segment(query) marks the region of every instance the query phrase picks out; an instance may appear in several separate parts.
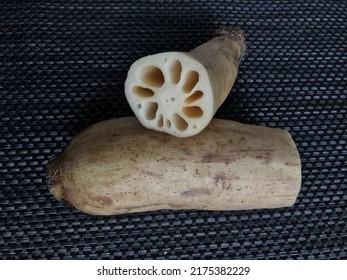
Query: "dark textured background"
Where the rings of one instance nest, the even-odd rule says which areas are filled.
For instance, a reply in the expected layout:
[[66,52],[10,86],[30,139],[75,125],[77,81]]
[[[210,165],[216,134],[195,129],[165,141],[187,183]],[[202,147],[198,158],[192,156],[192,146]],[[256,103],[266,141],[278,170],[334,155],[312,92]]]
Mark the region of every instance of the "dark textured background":
[[[178,259],[182,258],[207,259],[347,259],[346,212],[346,159],[347,31],[347,12],[346,1],[292,1],[288,0],[212,1],[136,1],[99,0],[58,1],[0,1],[0,7],[0,206],[0,259],[94,259],[123,258]],[[217,113],[217,117],[249,123],[283,128],[289,131],[296,142],[302,158],[303,183],[297,202],[292,208],[271,210],[212,212],[204,211],[159,211],[108,217],[95,217],[84,214],[54,199],[48,190],[45,177],[45,166],[49,160],[64,149],[74,135],[82,129],[101,120],[132,115],[122,90],[128,68],[134,60],[152,53],[174,50],[188,50],[208,40],[218,26],[236,24],[245,31],[248,41],[247,55],[240,69],[237,81],[230,95]]]

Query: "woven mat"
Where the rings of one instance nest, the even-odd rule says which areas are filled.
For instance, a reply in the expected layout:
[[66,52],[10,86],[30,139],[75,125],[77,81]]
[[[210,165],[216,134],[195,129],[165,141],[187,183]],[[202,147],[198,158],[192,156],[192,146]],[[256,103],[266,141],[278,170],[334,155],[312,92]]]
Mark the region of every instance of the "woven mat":
[[[1,1],[0,18],[0,132],[0,259],[343,259],[347,257],[346,210],[346,156],[347,34],[347,12],[346,1],[296,1],[282,0],[242,1],[141,1],[88,0],[66,1],[9,1]],[[64,149],[75,134],[84,128],[101,120],[133,115],[125,99],[123,87],[127,72],[132,62],[145,55],[166,51],[180,50],[187,51],[210,39],[215,29],[220,25],[239,25],[247,34],[248,50],[232,92],[217,113],[217,117],[253,124],[284,128],[292,134],[301,155],[303,178],[301,191],[296,204],[291,208],[250,211],[176,211],[166,210],[107,217],[95,217],[80,212],[56,200],[49,192],[46,184],[45,167],[49,160]]]

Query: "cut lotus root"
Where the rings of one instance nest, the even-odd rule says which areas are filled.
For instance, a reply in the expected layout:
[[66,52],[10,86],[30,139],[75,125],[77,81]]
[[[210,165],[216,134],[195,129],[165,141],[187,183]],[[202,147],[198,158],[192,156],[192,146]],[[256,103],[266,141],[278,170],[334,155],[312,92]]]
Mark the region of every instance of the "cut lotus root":
[[144,57],[134,62],[129,70],[125,85],[125,91],[126,97],[133,111],[140,122],[147,128],[167,133],[177,137],[188,137],[199,133],[209,124],[217,110],[227,97],[235,81],[239,64],[245,52],[245,39],[241,31],[237,28],[222,28],[216,32],[216,37],[189,52],[169,52],[156,54]]

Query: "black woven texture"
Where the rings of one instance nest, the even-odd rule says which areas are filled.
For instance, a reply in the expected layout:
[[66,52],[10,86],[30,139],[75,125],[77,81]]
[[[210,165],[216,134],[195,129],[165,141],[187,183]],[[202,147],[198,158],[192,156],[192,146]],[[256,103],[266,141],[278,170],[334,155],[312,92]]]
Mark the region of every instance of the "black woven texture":
[[[59,1],[0,1],[0,135],[0,259],[342,259],[346,259],[346,199],[346,161],[347,29],[347,12],[346,1],[292,1],[288,0],[212,1],[138,1],[93,0]],[[159,52],[178,50],[187,51],[210,39],[215,29],[224,25],[238,25],[246,33],[248,45],[247,55],[239,70],[237,81],[228,98],[218,111],[216,117],[235,120],[245,123],[282,128],[289,131],[296,143],[302,159],[302,187],[296,203],[293,207],[269,210],[225,211],[179,211],[165,210],[106,217],[99,217],[87,215],[55,199],[47,189],[45,169],[49,160],[62,151],[80,130],[101,120],[133,115],[124,95],[124,82],[131,63],[143,56]]]

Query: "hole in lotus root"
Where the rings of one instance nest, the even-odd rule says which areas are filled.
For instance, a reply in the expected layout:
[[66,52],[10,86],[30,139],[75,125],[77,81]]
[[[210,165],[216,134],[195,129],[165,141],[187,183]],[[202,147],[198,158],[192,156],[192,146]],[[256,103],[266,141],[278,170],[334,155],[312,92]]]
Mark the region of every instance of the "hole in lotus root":
[[203,111],[200,107],[196,106],[193,106],[189,107],[185,107],[183,108],[183,112],[187,117],[194,118],[198,118],[202,116],[203,115]]
[[179,83],[181,77],[182,67],[182,66],[180,62],[181,61],[175,60],[172,64],[170,68],[170,74],[172,83],[177,84]]
[[186,78],[185,83],[183,87],[183,91],[188,93],[189,92],[193,89],[198,82],[199,80],[199,76],[198,72],[194,71],[190,71],[186,74]]
[[190,103],[192,103],[202,98],[204,94],[203,93],[202,91],[197,91],[195,92],[190,96],[185,99],[185,102],[189,104]]
[[175,126],[178,130],[183,131],[187,129],[188,128],[188,124],[181,116],[176,113],[173,117],[173,121]]
[[149,66],[145,68],[144,67],[142,74],[142,81],[147,85],[159,88],[163,85],[165,81],[164,76],[162,72],[158,67],[153,66]]
[[171,121],[167,119],[165,120],[165,124],[167,128],[171,128]]
[[159,128],[163,127],[163,115],[161,114],[160,113],[159,118],[157,123],[158,127],[161,127]]
[[147,120],[151,120],[155,119],[158,108],[158,104],[155,102],[148,102],[145,107],[145,116]]
[[153,96],[154,94],[154,93],[151,89],[145,88],[139,86],[135,86],[133,89],[134,94],[135,94],[139,97],[144,98],[148,98]]

